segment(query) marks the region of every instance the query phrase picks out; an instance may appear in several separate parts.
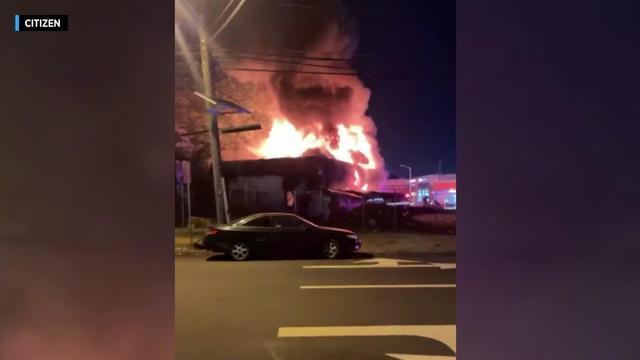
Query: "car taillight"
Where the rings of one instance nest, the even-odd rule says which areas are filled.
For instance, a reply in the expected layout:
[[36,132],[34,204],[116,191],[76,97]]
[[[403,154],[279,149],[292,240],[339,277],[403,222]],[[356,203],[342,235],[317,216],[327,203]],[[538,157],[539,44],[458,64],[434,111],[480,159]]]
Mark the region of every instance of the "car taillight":
[[214,235],[218,233],[218,229],[217,229],[214,227],[209,227],[208,229],[208,233],[206,234],[210,235]]

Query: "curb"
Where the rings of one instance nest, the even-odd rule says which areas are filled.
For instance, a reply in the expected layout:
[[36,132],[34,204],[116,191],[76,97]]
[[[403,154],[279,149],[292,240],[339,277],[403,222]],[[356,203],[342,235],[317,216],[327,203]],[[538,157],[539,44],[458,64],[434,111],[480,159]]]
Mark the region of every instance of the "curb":
[[194,256],[205,255],[209,252],[207,250],[203,250],[190,248],[186,247],[175,247],[174,250],[175,256],[182,256],[189,255]]

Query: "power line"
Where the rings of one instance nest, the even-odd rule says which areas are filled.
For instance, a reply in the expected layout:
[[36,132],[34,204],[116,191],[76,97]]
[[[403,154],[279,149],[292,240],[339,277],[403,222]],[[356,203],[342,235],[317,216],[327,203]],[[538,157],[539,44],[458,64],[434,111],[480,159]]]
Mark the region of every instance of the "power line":
[[[315,4],[312,5],[308,4],[302,4],[295,2],[287,2],[283,1],[279,2],[275,2],[274,0],[265,0],[263,1],[252,1],[252,5],[256,6],[271,6],[288,8],[297,9],[309,9],[309,10],[322,8],[322,6]],[[381,8],[373,8],[353,8],[360,11],[365,12],[381,12],[385,11]]]
[[213,24],[213,26],[216,26],[230,7],[231,5],[235,0],[229,0],[229,1],[225,7],[215,20]]
[[[218,49],[219,54],[212,54],[212,56],[231,56],[235,57],[240,56],[245,56],[268,57],[286,59],[308,60],[317,61],[330,61],[347,62],[352,60],[356,57],[343,58],[338,57],[314,56],[294,55],[273,53],[265,52],[260,52],[238,51],[236,52],[225,49]],[[191,49],[190,52],[199,52],[199,50]],[[175,53],[178,55],[183,55],[180,53]],[[304,50],[299,52],[304,53]]]
[[[356,54],[349,58],[327,57],[321,57],[297,55],[290,55],[273,53],[241,51],[235,52],[224,49],[218,54],[214,54],[211,56],[218,57],[224,56],[229,57],[233,57],[248,56],[273,58],[273,60],[278,60],[282,59],[286,60],[313,61],[324,61],[347,62],[351,62],[358,59],[362,59],[362,61],[367,61],[373,59],[379,60],[384,59],[394,60],[400,58],[413,56],[410,54],[403,54],[399,53],[379,55],[374,53],[362,54]],[[432,58],[430,59],[426,59],[425,62],[431,64],[444,64],[455,63],[455,58]],[[182,52],[175,55],[183,56]],[[288,51],[298,51],[296,50],[285,50]],[[305,53],[301,49],[300,53]],[[195,52],[198,50],[190,50]]]
[[223,70],[237,71],[260,72],[283,73],[311,74],[324,75],[332,75],[353,76],[357,76],[357,74],[353,72],[349,73],[337,72],[327,72],[315,71],[293,70],[266,69],[244,68],[239,68],[223,67]]
[[327,57],[327,56],[318,57],[314,56],[296,55],[284,55],[276,53],[260,52],[252,52],[240,51],[234,52],[226,49],[222,49],[222,52],[226,52],[232,56],[235,54],[243,56],[263,56],[280,58],[291,59],[309,60],[326,61],[349,61],[354,58]]
[[215,39],[226,27],[229,23],[235,16],[245,2],[247,0],[240,0],[240,1],[236,7],[227,19],[221,26],[208,40],[208,42],[209,42]]
[[285,53],[304,54],[313,54],[325,56],[341,55],[341,53],[334,51],[322,51],[312,50],[298,49],[294,49],[280,48],[278,51]]
[[[449,72],[444,73],[442,72],[435,73],[429,72],[412,72],[416,69],[404,69],[410,72],[402,72],[384,73],[384,75],[376,76],[376,79],[381,80],[387,80],[409,78],[415,79],[422,78],[447,78],[453,75]],[[290,70],[245,68],[225,67],[221,67],[222,70],[256,72],[285,73],[313,74],[322,75],[331,75],[354,76],[362,76],[363,74],[358,75],[356,72],[341,72],[294,70]],[[180,63],[176,63],[177,66],[188,66],[187,62],[182,62]]]
[[310,9],[315,9],[319,7],[316,5],[306,5],[295,3],[290,3],[281,2],[276,4],[276,6],[280,7],[299,8]]
[[352,71],[352,69],[347,67],[341,66],[328,65],[320,64],[316,64],[303,62],[282,60],[278,59],[268,59],[250,56],[245,56],[237,55],[239,56],[219,57],[214,57],[223,61],[234,59],[243,59],[256,61],[261,62],[265,62],[282,64],[286,64],[306,66],[324,68]]

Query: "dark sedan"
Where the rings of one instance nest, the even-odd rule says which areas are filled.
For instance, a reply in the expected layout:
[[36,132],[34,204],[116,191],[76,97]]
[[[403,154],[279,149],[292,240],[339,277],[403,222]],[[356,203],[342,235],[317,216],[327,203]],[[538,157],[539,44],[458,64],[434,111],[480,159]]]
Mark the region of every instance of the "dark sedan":
[[297,215],[288,213],[259,213],[239,219],[228,225],[221,225],[210,227],[209,232],[202,242],[202,247],[209,250],[225,252],[229,258],[239,261],[245,260],[254,254],[271,252],[290,253],[306,251],[313,251],[329,259],[333,259],[348,255],[360,249],[361,243],[356,233],[345,229],[325,227],[317,225]]

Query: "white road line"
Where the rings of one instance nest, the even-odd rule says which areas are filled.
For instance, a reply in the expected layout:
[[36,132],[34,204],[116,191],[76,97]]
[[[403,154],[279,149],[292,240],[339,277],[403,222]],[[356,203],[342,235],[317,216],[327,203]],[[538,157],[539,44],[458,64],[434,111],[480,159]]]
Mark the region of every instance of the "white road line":
[[397,265],[389,266],[374,264],[364,264],[362,265],[306,265],[302,267],[305,269],[343,269],[366,268],[434,268],[439,266],[428,264],[417,264]]
[[369,268],[440,268],[441,270],[456,269],[456,263],[439,263],[415,264],[419,261],[398,259],[382,258],[375,258],[373,259],[369,259],[356,261],[350,264],[342,265],[304,265],[302,269],[346,269]]
[[300,289],[360,289],[393,288],[456,288],[456,284],[390,284],[386,285],[306,285],[300,286]]
[[331,326],[309,327],[280,327],[278,330],[278,337],[327,337],[350,336],[417,336],[425,338],[437,340],[445,344],[455,352],[456,350],[456,325],[383,325],[381,326]]
[[454,356],[448,356],[428,355],[406,354],[396,354],[388,353],[384,355],[400,360],[449,360],[457,358]]

